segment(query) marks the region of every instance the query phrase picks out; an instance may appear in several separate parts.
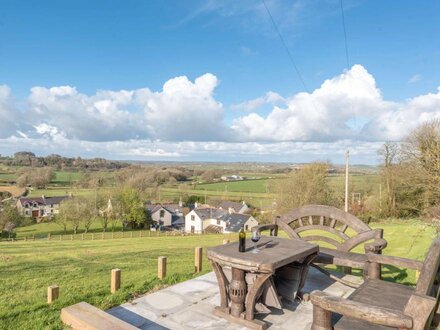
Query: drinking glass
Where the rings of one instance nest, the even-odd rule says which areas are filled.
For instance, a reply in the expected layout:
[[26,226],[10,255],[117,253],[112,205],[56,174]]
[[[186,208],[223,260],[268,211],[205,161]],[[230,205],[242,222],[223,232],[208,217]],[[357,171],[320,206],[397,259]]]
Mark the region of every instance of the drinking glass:
[[253,231],[252,234],[251,240],[255,243],[253,248],[252,253],[258,253],[259,251],[259,250],[256,245],[256,243],[260,240],[261,236],[259,231]]

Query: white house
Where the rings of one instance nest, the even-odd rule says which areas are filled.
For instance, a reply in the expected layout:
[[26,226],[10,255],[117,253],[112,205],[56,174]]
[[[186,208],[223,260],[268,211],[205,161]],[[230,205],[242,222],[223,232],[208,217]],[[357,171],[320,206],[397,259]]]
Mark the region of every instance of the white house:
[[243,225],[246,231],[259,224],[256,219],[249,215],[237,213],[230,213],[226,210],[213,208],[200,208],[198,209],[194,209],[185,216],[185,232],[192,233],[212,232],[225,233],[238,232]]

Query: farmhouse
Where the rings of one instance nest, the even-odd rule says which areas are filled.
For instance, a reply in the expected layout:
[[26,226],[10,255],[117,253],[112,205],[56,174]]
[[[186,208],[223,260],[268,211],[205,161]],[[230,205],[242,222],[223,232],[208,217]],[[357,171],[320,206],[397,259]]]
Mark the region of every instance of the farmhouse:
[[240,203],[239,202],[227,201],[222,201],[219,206],[219,208],[226,211],[230,213],[240,213],[242,214],[249,210],[249,208],[245,202],[244,201]]
[[178,204],[147,204],[146,207],[147,211],[149,212],[154,223],[160,226],[169,227],[173,226],[174,227],[179,227],[183,226],[184,222],[184,218],[183,216],[184,212],[184,208],[182,202]]
[[240,181],[245,179],[242,176],[238,175],[229,175],[227,176],[221,176],[221,180],[226,181]]
[[43,195],[42,197],[32,198],[22,197],[17,200],[16,206],[18,211],[20,215],[27,217],[38,218],[47,217],[51,217],[59,212],[59,204],[64,200],[71,196],[63,196],[47,197]]
[[199,234],[204,232],[227,233],[238,232],[243,225],[246,230],[251,230],[252,227],[258,225],[258,223],[256,219],[249,215],[237,213],[229,213],[228,210],[211,208],[197,208],[188,213],[185,217],[185,232]]

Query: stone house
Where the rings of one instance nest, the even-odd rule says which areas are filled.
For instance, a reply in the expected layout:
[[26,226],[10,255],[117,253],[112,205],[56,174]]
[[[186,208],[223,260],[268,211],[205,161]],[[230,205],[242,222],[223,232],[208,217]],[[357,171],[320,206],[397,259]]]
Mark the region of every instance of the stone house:
[[31,217],[37,219],[46,217],[50,218],[59,213],[59,206],[62,201],[71,197],[69,196],[63,196],[47,197],[43,195],[42,197],[30,198],[26,197],[22,197],[17,200],[16,206],[18,211],[20,215],[27,217]]

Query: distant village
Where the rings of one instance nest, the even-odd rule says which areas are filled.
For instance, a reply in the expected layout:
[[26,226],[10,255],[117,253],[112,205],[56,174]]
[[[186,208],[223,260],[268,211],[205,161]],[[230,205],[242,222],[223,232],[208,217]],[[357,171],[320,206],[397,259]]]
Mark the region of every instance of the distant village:
[[[238,232],[242,227],[248,232],[251,228],[258,225],[258,221],[250,214],[252,210],[245,202],[222,201],[219,205],[215,207],[210,205],[195,203],[185,207],[181,201],[178,203],[155,203],[145,202],[145,208],[152,221],[151,230],[176,230],[194,234],[211,233],[231,233]],[[59,213],[60,203],[69,198],[74,197],[70,195],[50,197],[43,196],[39,197],[19,197],[15,205],[20,215],[26,217],[30,217],[34,219],[38,222],[51,219]],[[110,204],[106,207],[111,207],[111,203]]]

